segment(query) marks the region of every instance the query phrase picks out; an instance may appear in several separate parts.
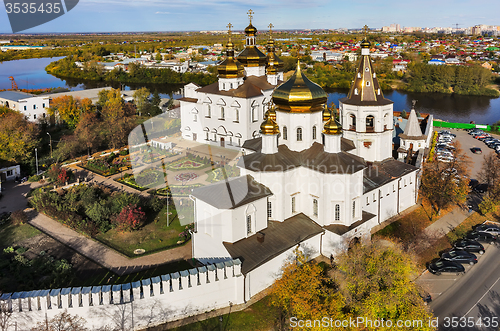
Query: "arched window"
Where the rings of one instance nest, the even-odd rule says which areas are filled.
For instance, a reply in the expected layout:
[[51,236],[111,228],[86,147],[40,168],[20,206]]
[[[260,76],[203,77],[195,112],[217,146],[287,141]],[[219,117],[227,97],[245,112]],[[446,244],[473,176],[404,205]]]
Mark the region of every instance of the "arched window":
[[350,128],[348,129],[352,130],[356,130],[356,116],[352,114],[350,116]]
[[193,122],[197,122],[197,115],[195,114],[193,114]]
[[296,211],[296,198],[297,197],[293,196],[291,201],[292,213],[295,213]]
[[387,125],[389,125],[389,121],[388,121],[389,119],[388,114],[387,112],[384,116],[384,130],[387,130],[389,126]]
[[211,117],[211,105],[207,105],[207,112],[206,117],[209,118]]
[[358,90],[356,87],[354,90],[355,95],[358,95]]
[[374,132],[374,117],[371,115],[370,115],[366,117],[366,132]]
[[335,206],[335,221],[340,221],[340,206],[341,205],[337,204]]
[[283,139],[286,140],[287,140],[287,127],[285,126],[283,126]]
[[252,219],[251,215],[247,215],[247,235],[250,235],[252,232]]
[[239,109],[235,109],[235,122],[239,122]]
[[352,208],[352,217],[355,218],[356,212],[356,203],[357,202],[353,201]]
[[317,136],[317,130],[316,126],[313,126],[312,131],[312,139],[315,140]]
[[297,136],[297,141],[302,141],[302,128],[297,128],[297,132],[296,130]]
[[220,119],[223,120],[225,119],[225,112],[224,107],[221,107],[220,110]]
[[318,216],[318,201],[317,199],[313,199],[313,214],[314,216]]
[[368,80],[366,83],[366,86],[370,86],[370,82]]
[[271,218],[272,216],[272,204],[269,200],[267,203],[267,214],[268,218]]

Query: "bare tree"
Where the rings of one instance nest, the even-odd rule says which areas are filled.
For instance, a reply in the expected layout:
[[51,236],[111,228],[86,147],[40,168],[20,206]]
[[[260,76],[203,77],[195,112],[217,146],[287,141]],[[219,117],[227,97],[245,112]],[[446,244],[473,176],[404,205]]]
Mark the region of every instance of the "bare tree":
[[6,302],[2,302],[1,304],[0,302],[0,327],[1,331],[6,331],[9,329],[9,325],[11,325],[10,320],[12,316],[12,312],[9,308],[7,303]]
[[492,152],[483,157],[483,162],[481,170],[478,175],[479,181],[488,185],[488,189],[487,193],[489,197],[497,201],[500,199],[500,159],[496,153]]
[[468,166],[470,158],[465,155],[457,142],[455,146],[455,155],[452,162],[442,162],[434,158],[434,160],[425,164],[423,168],[421,191],[422,195],[428,199],[436,212],[439,215],[442,209],[454,203],[461,205],[465,203],[469,192],[468,182],[469,172]]
[[48,321],[40,322],[30,330],[33,331],[89,331],[85,326],[86,320],[82,318],[77,315],[71,315],[64,311]]

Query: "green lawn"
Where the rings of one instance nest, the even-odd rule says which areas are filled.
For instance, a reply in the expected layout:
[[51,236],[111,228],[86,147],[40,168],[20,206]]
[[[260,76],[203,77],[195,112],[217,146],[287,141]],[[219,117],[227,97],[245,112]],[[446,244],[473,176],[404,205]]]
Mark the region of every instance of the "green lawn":
[[166,207],[156,215],[148,215],[148,219],[147,224],[138,230],[127,232],[121,232],[116,229],[109,230],[105,233],[99,234],[96,239],[108,246],[129,257],[137,257],[142,255],[135,255],[133,250],[143,249],[147,252],[144,254],[152,253],[172,248],[179,247],[177,243],[180,239],[179,234],[185,230],[185,226],[181,226],[174,207],[169,207],[172,214],[168,216],[170,224],[166,226],[167,221],[165,212]]
[[28,224],[17,225],[13,225],[9,223],[0,226],[0,247],[7,247],[13,245],[13,244],[35,236],[41,233],[40,231]]
[[219,317],[212,318],[202,321],[180,327],[171,329],[177,331],[212,331],[223,330],[228,331],[232,330],[237,331],[254,331],[275,330],[275,320],[276,312],[275,308],[269,306],[267,296],[261,300],[242,311],[232,313],[223,316],[222,329]]

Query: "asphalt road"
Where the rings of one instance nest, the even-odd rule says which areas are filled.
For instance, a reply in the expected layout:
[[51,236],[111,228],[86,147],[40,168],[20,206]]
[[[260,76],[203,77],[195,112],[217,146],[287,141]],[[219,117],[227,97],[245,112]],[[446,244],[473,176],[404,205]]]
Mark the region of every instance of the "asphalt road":
[[[485,244],[488,246],[485,254],[479,260],[478,264],[468,269],[464,275],[458,276],[446,276],[440,279],[444,282],[453,282],[450,288],[435,299],[430,305],[434,312],[434,316],[439,319],[439,330],[499,330],[500,322],[500,247],[497,245],[491,245]],[[456,320],[456,324],[452,323]]]

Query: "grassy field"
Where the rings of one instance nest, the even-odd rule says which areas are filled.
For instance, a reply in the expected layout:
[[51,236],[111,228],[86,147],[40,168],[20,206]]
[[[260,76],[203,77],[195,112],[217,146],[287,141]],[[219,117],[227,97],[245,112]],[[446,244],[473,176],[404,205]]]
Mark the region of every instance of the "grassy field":
[[41,233],[40,231],[28,224],[14,225],[9,223],[0,226],[0,247],[7,247],[13,245],[13,244],[35,236]]
[[172,329],[176,331],[214,331],[219,330],[232,331],[260,331],[275,330],[275,320],[276,312],[274,308],[269,305],[267,297],[266,297],[242,311],[231,313],[223,316],[222,324],[217,316],[213,318]]
[[116,229],[109,230],[105,233],[99,234],[96,239],[108,246],[129,257],[139,257],[133,253],[135,249],[143,249],[147,252],[144,254],[152,253],[179,246],[177,243],[180,240],[179,233],[185,230],[185,226],[181,226],[174,207],[170,207],[169,212],[173,213],[168,216],[170,224],[166,227],[166,207],[160,211],[156,217],[149,214],[149,218],[154,217],[154,219],[148,219],[147,224],[138,230],[127,232],[121,232]]

